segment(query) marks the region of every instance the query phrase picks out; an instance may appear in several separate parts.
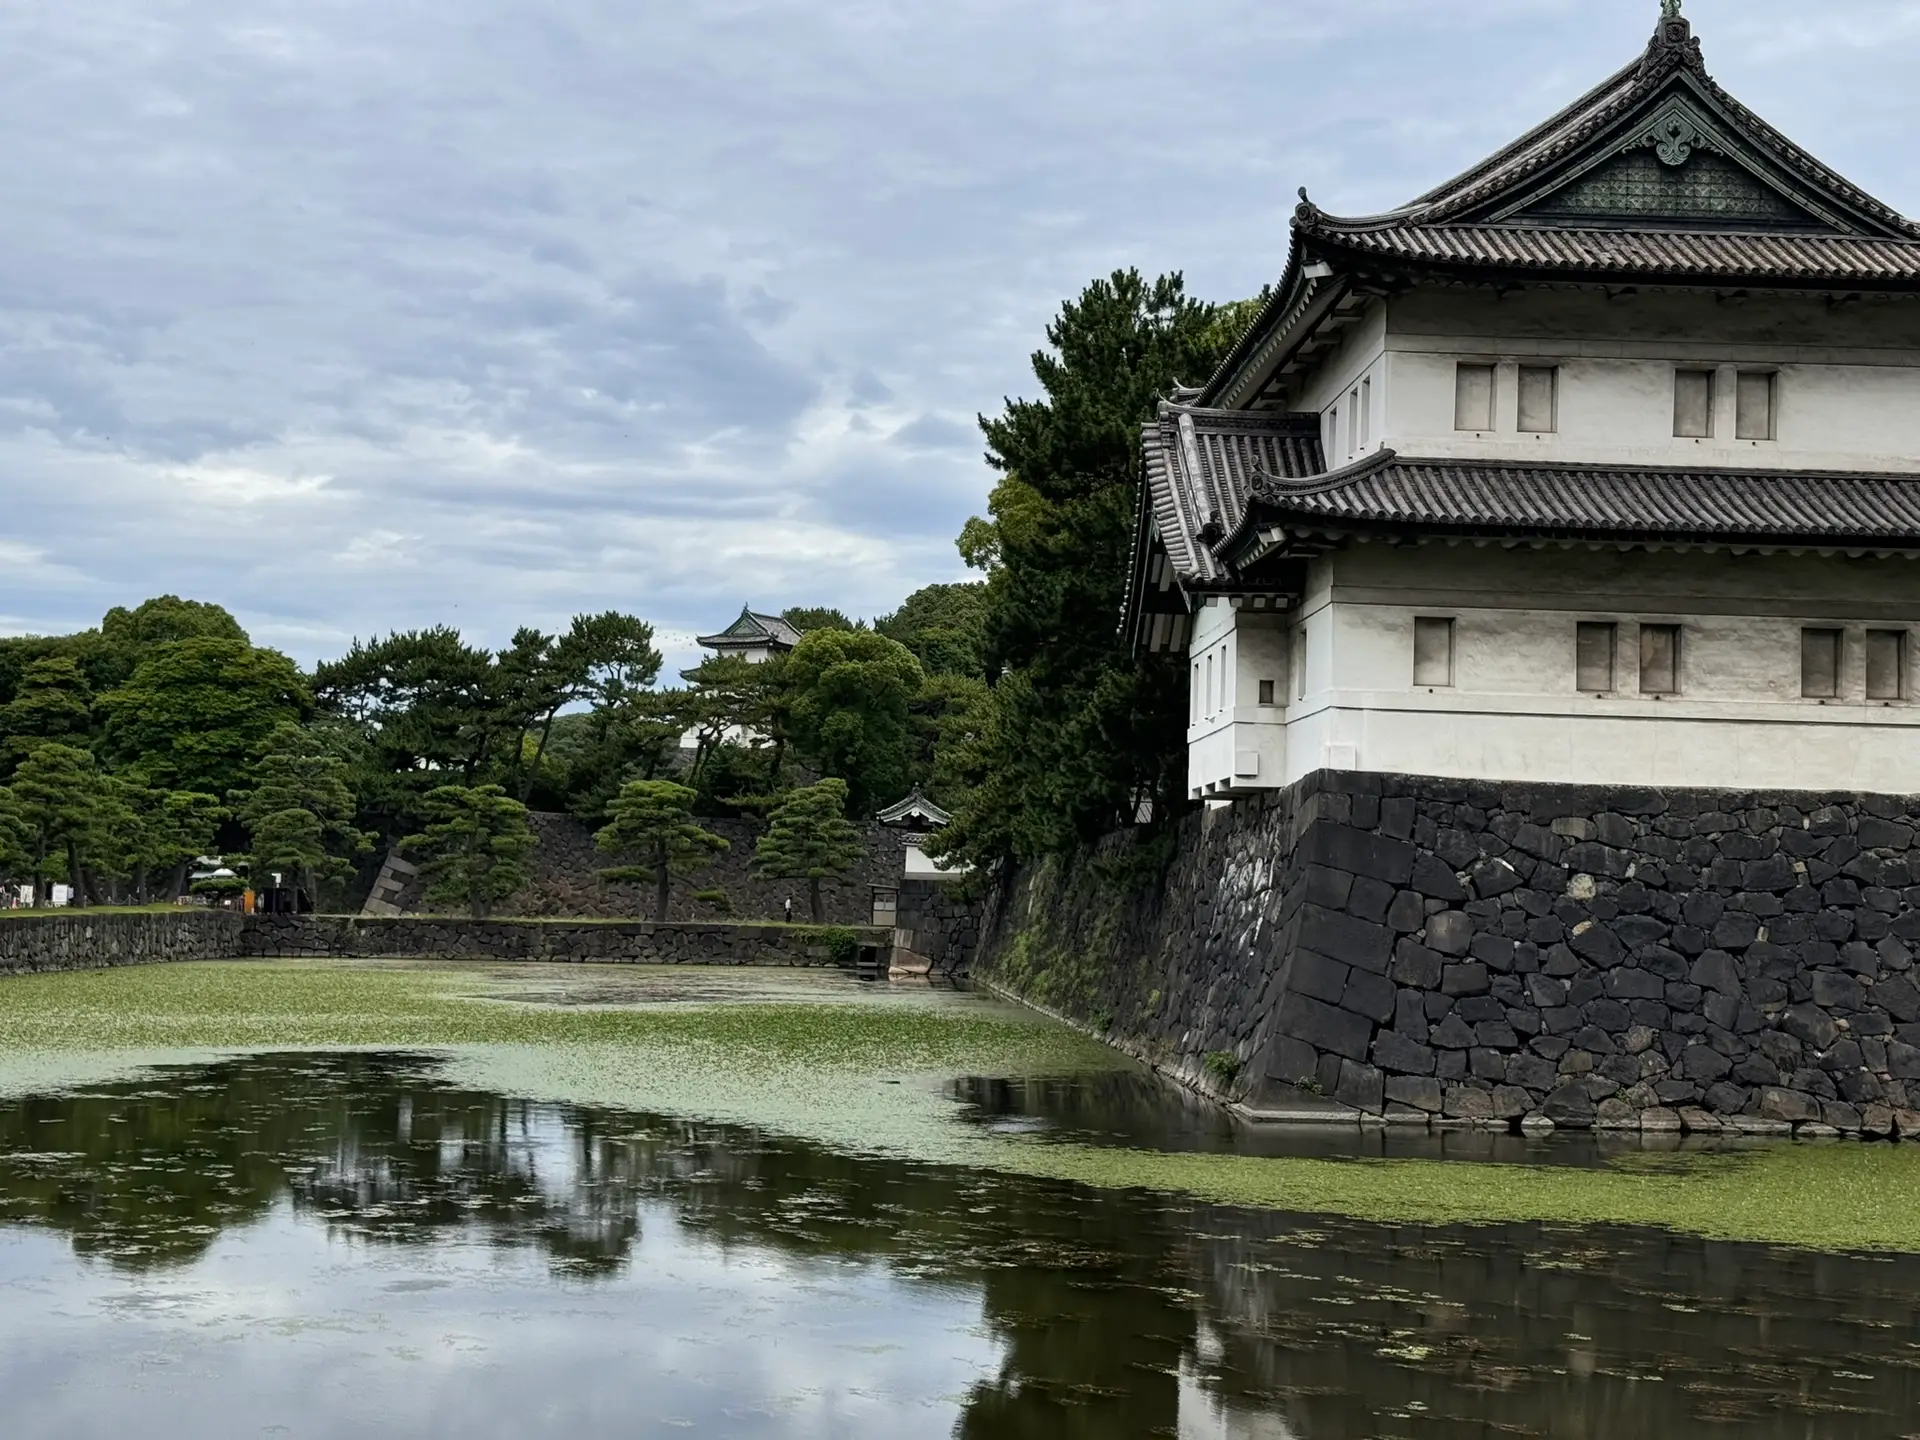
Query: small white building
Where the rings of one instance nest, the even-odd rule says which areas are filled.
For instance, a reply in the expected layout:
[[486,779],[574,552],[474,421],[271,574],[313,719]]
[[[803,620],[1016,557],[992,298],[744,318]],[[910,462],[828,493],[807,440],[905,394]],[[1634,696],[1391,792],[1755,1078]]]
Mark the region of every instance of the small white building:
[[1225,800],[1285,786],[1320,768],[1537,782],[1920,792],[1920,725],[1912,649],[1920,591],[1920,227],[1850,184],[1743,107],[1710,78],[1688,22],[1671,1],[1645,54],[1515,143],[1407,206],[1377,217],[1334,218],[1301,198],[1286,273],[1252,327],[1206,385],[1176,393],[1146,430],[1146,474],[1128,598],[1128,631],[1139,652],[1184,655],[1190,679],[1189,786],[1193,797]]

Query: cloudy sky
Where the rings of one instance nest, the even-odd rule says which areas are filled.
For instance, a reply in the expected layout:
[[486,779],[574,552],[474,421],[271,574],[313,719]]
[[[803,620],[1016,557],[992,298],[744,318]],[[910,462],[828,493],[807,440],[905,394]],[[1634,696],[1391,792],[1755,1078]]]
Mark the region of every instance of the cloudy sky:
[[[0,200],[0,630],[45,632],[92,624],[106,607],[169,591],[225,603],[263,640],[310,662],[374,631],[448,621],[486,642],[587,609],[624,608],[652,618],[678,649],[740,608],[823,602],[871,616],[928,582],[963,576],[951,539],[989,487],[973,416],[1033,387],[1026,359],[1058,301],[1114,266],[1183,270],[1198,295],[1236,299],[1278,276],[1297,186],[1335,212],[1385,209],[1459,170],[1627,60],[1652,32],[1653,0],[763,0],[9,0],[0,7]],[[1909,213],[1920,211],[1916,0],[1688,0],[1716,77],[1842,171]]]

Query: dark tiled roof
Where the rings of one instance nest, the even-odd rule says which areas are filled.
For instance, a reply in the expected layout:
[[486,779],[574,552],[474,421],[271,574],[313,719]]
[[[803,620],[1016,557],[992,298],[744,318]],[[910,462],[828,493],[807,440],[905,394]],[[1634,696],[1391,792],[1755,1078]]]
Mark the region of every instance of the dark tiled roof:
[[1493,461],[1405,459],[1385,451],[1343,471],[1306,481],[1266,476],[1258,483],[1246,528],[1266,523],[1312,528],[1315,524],[1483,535],[1637,540],[1741,540],[1820,545],[1920,548],[1920,475],[1667,468]]
[[1920,242],[1853,236],[1774,233],[1588,230],[1516,226],[1383,226],[1363,228],[1307,223],[1302,229],[1362,254],[1432,265],[1482,266],[1587,275],[1666,276],[1765,281],[1775,279],[1869,285],[1879,282],[1907,285],[1920,275]]
[[750,608],[744,609],[740,617],[724,631],[714,635],[696,637],[696,643],[705,648],[722,649],[752,648],[767,645],[790,649],[797,645],[802,633],[781,616],[752,612]]
[[1176,573],[1186,580],[1211,581],[1226,573],[1203,540],[1206,534],[1224,535],[1240,523],[1256,476],[1263,474],[1293,477],[1317,475],[1324,470],[1318,415],[1260,414],[1163,404],[1144,432],[1147,503],[1156,530]]

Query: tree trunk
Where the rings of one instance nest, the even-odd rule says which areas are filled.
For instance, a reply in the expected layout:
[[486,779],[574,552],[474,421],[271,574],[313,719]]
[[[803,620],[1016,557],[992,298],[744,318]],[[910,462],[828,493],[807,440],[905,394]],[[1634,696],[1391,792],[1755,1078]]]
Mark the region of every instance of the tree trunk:
[[824,907],[820,879],[816,877],[809,879],[809,898],[811,917],[814,925],[824,924]]
[[148,873],[145,863],[135,867],[131,883],[134,903],[144,905],[148,903]]
[[67,846],[69,881],[71,890],[70,907],[75,908],[85,908],[90,902],[85,873],[80,861],[77,844],[69,839]]
[[[524,781],[519,788],[518,800],[525,805],[530,798],[532,789],[537,782],[540,767],[558,713],[556,708],[546,716],[531,767],[526,770]],[[523,737],[521,749],[523,754],[525,742]]]
[[191,862],[184,860],[176,865],[171,873],[166,898],[169,903],[176,900],[185,892],[188,874]]
[[664,924],[669,918],[671,878],[665,841],[657,840],[655,847],[655,870],[656,892],[655,920]]

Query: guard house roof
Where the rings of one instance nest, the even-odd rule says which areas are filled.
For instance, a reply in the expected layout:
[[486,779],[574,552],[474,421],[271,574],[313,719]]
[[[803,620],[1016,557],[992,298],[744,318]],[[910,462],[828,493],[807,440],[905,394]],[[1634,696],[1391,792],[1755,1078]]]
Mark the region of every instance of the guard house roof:
[[1144,477],[1127,592],[1126,633],[1139,650],[1184,649],[1191,606],[1200,595],[1284,596],[1300,576],[1280,564],[1326,548],[1327,538],[1390,530],[1396,533],[1603,541],[1776,544],[1920,551],[1920,484],[1912,476],[1766,473],[1444,460],[1380,453],[1342,472],[1326,473],[1317,415],[1288,412],[1299,384],[1376,300],[1418,285],[1639,287],[1735,293],[1920,296],[1920,226],[1847,181],[1743,106],[1708,76],[1700,44],[1676,4],[1667,8],[1645,53],[1512,144],[1399,209],[1371,217],[1333,217],[1301,196],[1285,274],[1253,323],[1206,384],[1176,393],[1144,429]]
[[910,795],[896,804],[878,813],[876,819],[882,824],[892,826],[916,821],[933,828],[943,827],[951,822],[951,815],[930,801],[916,788]]
[[723,631],[713,635],[697,637],[697,644],[704,648],[722,651],[756,649],[791,650],[800,640],[802,633],[782,617],[754,612],[746,606],[737,620]]

